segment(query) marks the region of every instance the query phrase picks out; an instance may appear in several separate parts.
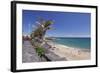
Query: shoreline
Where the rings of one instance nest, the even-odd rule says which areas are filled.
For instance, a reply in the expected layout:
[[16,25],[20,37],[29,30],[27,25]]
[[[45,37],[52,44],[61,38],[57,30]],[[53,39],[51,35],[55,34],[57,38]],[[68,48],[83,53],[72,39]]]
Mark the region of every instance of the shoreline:
[[61,57],[64,57],[68,60],[87,60],[91,58],[91,52],[90,51],[86,51],[89,49],[84,49],[71,47],[60,44],[52,42],[53,41],[48,42],[49,45],[52,45],[50,46],[54,48],[52,49],[50,49],[50,50]]

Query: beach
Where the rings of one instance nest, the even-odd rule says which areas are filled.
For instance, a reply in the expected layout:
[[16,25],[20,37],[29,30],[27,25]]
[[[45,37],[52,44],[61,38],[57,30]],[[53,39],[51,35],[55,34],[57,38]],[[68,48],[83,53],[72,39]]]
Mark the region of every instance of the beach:
[[[54,41],[51,41],[47,42],[47,43],[50,48],[46,48],[45,51],[46,49],[45,56],[51,61],[66,61],[81,60],[89,60],[91,58],[91,54],[89,50],[90,49],[85,49],[79,48],[71,47],[64,45],[56,43],[52,42]],[[38,55],[38,52],[37,54],[33,45],[32,47],[32,43],[31,45],[30,41],[26,40],[28,41],[24,41],[23,44],[22,55],[23,53],[22,57],[22,61],[23,63],[27,63],[28,61],[28,63],[33,62],[44,62],[48,61],[44,58],[41,59]]]
[[48,42],[48,44],[52,46],[53,48],[50,49],[50,50],[59,56],[62,57],[67,58],[65,59],[69,61],[70,59],[71,61],[74,60],[87,60],[91,58],[91,54],[89,50],[88,52],[87,49],[76,48],[67,46],[60,44],[52,42]]

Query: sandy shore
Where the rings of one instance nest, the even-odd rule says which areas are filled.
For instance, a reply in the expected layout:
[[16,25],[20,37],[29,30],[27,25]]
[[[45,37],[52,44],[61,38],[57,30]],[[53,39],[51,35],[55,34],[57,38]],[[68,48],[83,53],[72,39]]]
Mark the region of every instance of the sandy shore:
[[63,45],[51,42],[48,42],[48,44],[49,44],[54,48],[50,50],[61,57],[64,57],[68,60],[87,60],[91,58],[90,55],[91,55],[89,51],[83,50],[79,48],[75,48]]

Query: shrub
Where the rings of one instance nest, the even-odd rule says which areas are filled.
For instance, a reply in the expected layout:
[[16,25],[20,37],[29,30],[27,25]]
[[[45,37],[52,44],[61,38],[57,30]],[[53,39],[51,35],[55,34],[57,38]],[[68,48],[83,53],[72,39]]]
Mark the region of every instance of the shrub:
[[36,49],[37,54],[38,52],[38,56],[42,57],[42,54],[43,56],[45,52],[44,49],[45,48],[39,47],[37,48]]

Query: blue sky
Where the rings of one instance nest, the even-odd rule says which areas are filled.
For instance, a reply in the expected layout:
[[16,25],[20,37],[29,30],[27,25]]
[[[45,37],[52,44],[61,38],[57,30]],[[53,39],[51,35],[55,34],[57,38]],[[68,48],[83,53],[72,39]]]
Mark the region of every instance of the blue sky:
[[46,11],[41,11],[27,10],[23,10],[22,20],[22,24],[23,28],[22,27],[23,31],[23,34],[29,34],[32,30],[32,26],[33,26],[37,25],[35,24],[37,20],[38,17],[41,17],[48,20],[53,20],[54,22],[54,24],[50,26],[53,28],[55,29],[53,30],[48,30],[46,34],[46,36],[55,37],[90,37],[90,33],[91,27],[90,29],[91,25],[90,27],[91,23],[90,24],[91,20],[91,14],[89,13],[84,13],[68,12],[62,12]]

